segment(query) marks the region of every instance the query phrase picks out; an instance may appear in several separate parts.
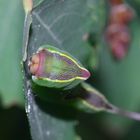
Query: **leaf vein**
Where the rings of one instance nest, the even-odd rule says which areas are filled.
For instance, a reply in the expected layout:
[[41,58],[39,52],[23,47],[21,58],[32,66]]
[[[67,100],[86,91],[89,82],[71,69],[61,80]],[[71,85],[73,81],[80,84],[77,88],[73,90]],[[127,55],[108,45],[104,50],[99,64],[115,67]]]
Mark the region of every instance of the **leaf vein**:
[[51,29],[50,26],[49,26],[45,23],[44,22],[34,11],[33,14],[44,28],[48,31],[51,36],[56,42],[59,46],[60,45],[62,44],[60,40],[54,33]]

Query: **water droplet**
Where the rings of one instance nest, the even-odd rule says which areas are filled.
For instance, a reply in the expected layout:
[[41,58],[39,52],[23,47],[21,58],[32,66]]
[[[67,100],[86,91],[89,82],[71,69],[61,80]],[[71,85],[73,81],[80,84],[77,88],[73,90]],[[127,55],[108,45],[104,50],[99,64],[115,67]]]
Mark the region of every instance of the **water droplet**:
[[27,114],[30,113],[31,107],[32,106],[28,105],[27,104],[26,111]]
[[46,131],[47,136],[51,135],[50,134],[50,131]]
[[34,38],[35,43],[37,40],[37,38]]

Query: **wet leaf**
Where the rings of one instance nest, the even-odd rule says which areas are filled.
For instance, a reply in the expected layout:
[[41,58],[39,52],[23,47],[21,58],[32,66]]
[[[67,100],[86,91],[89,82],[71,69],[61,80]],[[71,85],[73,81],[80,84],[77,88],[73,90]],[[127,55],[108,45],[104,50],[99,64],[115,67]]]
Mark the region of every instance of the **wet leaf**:
[[[64,50],[69,53],[81,62],[86,68],[87,64],[87,60],[89,57],[92,48],[90,48],[89,44],[85,41],[84,36],[86,34],[92,29],[95,29],[94,32],[98,32],[101,24],[100,19],[98,16],[99,12],[97,9],[104,9],[104,0],[86,0],[88,1],[82,0],[77,1],[71,0],[72,1],[67,0],[63,1],[61,0],[55,1],[57,0],[44,0],[41,4],[36,7],[32,12],[32,18],[31,33],[29,39],[29,43],[27,51],[28,56],[27,59],[29,62],[30,57],[36,52],[41,45],[48,44],[58,48],[61,50]],[[48,109],[44,110],[40,107],[40,103],[36,102],[34,94],[44,94],[40,90],[33,94],[30,86],[32,85],[29,78],[27,74],[28,69],[25,61],[26,72],[25,75],[26,75],[25,80],[25,89],[26,99],[27,103],[26,108],[30,124],[32,136],[34,140],[38,140],[38,139],[42,140],[47,139],[63,140],[68,139],[72,140],[77,138],[74,132],[73,128],[75,125],[75,121],[66,121],[66,118],[64,117],[67,113],[63,111],[63,109],[60,110],[61,114],[60,118],[54,115],[50,116]],[[56,112],[58,105],[55,105],[56,109],[51,111]],[[49,91],[47,89],[43,92],[47,94]],[[52,107],[46,103],[46,105],[51,109]]]

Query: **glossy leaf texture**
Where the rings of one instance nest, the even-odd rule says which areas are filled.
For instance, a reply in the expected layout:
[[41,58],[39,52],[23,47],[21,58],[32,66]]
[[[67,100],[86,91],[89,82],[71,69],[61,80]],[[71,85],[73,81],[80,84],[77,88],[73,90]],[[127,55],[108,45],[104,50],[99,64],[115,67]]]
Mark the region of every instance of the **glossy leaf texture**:
[[[32,18],[31,33],[29,39],[28,52],[28,61],[32,55],[36,52],[41,45],[48,44],[56,47],[69,53],[77,59],[86,67],[88,66],[87,60],[88,60],[91,53],[92,48],[90,48],[89,44],[85,41],[84,36],[92,30],[96,33],[101,32],[100,27],[104,28],[103,27],[104,23],[105,23],[104,18],[102,19],[99,18],[99,9],[105,10],[105,4],[104,0],[81,0],[77,1],[73,0],[69,1],[70,0],[44,0],[43,2],[33,9],[32,14]],[[68,107],[51,104],[45,102],[42,106],[38,100],[38,95],[50,93],[59,95],[59,90],[52,91],[50,92],[48,88],[43,88],[39,90],[34,91],[34,94],[31,88],[31,82],[27,75],[25,78],[25,83],[26,107],[27,113],[29,120],[31,132],[32,136],[34,140],[39,140],[37,139],[43,140],[47,139],[50,140],[54,139],[55,140],[63,140],[67,139],[72,140],[78,139],[78,138],[74,130],[75,124],[78,121],[74,119],[77,115],[77,113],[71,112]],[[60,94],[63,94],[62,90]],[[70,121],[66,120],[69,118]]]
[[21,63],[20,65],[21,58],[22,38],[23,17],[24,17],[23,13],[22,2],[18,0],[11,1],[7,1],[1,0],[0,3],[0,20],[1,18],[0,27],[0,96],[2,100],[3,105],[8,106],[12,104],[18,104],[23,105],[24,101],[23,95],[22,80]]

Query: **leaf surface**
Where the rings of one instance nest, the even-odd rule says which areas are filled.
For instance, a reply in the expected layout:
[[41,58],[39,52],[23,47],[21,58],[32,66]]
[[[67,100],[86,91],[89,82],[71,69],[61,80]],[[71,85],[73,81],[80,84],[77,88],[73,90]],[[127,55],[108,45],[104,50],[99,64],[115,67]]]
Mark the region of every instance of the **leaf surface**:
[[[88,43],[84,40],[84,36],[89,32],[94,29],[95,33],[100,31],[100,27],[105,24],[98,24],[103,21],[104,23],[104,18],[100,20],[99,15],[101,14],[97,9],[104,9],[104,0],[81,0],[77,1],[73,0],[69,1],[70,0],[45,0],[34,9],[33,8],[32,15],[32,19],[31,34],[29,39],[28,52],[28,61],[34,52],[36,52],[41,45],[48,44],[57,47],[62,50],[64,50],[68,52],[81,62],[85,66],[87,66],[87,61],[91,53],[91,49]],[[46,103],[42,106],[47,106],[47,109],[43,110],[39,103],[34,99],[36,98],[35,93],[37,95],[45,93],[49,93],[48,89],[36,91],[34,94],[31,88],[31,83],[28,77],[25,78],[25,82],[26,102],[27,100],[26,108],[30,124],[32,136],[34,140],[39,140],[37,139],[43,140],[47,139],[48,140],[64,140],[66,139],[75,140],[77,137],[74,131],[75,120],[71,121],[67,121],[67,119],[63,116],[67,116],[67,108],[65,109],[61,106],[59,111],[61,115],[59,117],[56,115],[51,115],[49,114],[57,112],[58,105],[54,105],[56,109],[53,110],[52,106]],[[70,113],[75,116],[75,113]],[[51,110],[51,113],[48,111]],[[56,93],[54,94],[60,94]]]

